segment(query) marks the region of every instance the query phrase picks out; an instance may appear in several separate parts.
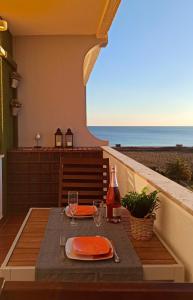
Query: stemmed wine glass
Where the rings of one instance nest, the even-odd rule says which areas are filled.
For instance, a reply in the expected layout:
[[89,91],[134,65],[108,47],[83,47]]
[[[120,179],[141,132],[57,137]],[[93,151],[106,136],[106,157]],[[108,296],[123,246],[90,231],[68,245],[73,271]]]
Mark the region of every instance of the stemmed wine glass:
[[35,137],[35,139],[36,143],[35,148],[41,148],[41,146],[39,144],[41,137],[40,133],[37,133]]
[[77,221],[76,223],[74,217],[77,211],[78,201],[78,192],[74,191],[69,191],[68,194],[68,200],[69,210],[72,217],[71,220],[70,224],[73,226],[76,226],[77,225]]
[[99,200],[95,200],[93,201],[93,205],[95,208],[95,212],[94,210],[93,216],[94,222],[97,227],[100,227],[102,225],[103,219],[103,202]]

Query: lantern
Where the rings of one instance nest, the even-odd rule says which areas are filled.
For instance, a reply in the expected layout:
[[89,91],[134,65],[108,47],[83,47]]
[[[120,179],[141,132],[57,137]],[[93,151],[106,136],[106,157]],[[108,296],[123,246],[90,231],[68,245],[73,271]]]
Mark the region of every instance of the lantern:
[[65,135],[65,146],[68,148],[73,148],[73,134],[70,128],[69,127]]
[[63,135],[60,128],[58,128],[55,134],[55,147],[60,148],[62,147]]

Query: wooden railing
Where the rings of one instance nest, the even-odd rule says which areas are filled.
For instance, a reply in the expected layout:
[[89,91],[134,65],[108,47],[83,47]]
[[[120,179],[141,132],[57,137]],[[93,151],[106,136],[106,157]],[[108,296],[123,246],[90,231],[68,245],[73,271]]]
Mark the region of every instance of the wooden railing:
[[[65,299],[68,300],[83,300],[87,299],[98,300],[119,300],[166,300],[193,300],[193,283],[144,283],[145,282],[123,284],[117,283],[112,284],[108,283],[83,283],[75,285],[74,283],[50,282],[5,282],[1,290],[0,300],[61,300]],[[2,285],[2,280],[0,283]]]

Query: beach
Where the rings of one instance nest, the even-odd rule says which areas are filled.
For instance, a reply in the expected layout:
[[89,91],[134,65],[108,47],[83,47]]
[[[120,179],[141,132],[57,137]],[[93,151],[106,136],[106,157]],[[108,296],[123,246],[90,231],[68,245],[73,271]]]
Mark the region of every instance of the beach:
[[172,148],[164,147],[149,147],[151,148],[145,147],[122,147],[118,148],[114,148],[116,149],[124,154],[137,161],[147,166],[148,167],[153,168],[158,167],[162,169],[165,169],[168,162],[174,161],[177,158],[181,158],[187,161],[191,164],[193,165],[193,148],[191,147],[184,147],[181,149],[176,148],[178,147],[170,147]]
[[[164,175],[166,171],[168,163],[174,162],[177,158],[179,158],[187,162],[193,173],[193,147],[115,147],[115,149],[126,155],[131,158],[144,165]],[[189,181],[191,182],[181,182],[182,185],[188,188],[193,189],[193,180]]]

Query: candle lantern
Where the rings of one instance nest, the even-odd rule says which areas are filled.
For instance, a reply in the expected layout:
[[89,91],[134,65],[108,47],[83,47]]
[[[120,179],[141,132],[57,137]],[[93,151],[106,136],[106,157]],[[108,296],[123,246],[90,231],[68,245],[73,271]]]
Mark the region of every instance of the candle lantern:
[[69,127],[65,135],[65,146],[68,148],[73,148],[73,134],[70,128]]
[[60,128],[58,128],[55,134],[55,147],[60,148],[62,147],[63,137],[63,135]]

